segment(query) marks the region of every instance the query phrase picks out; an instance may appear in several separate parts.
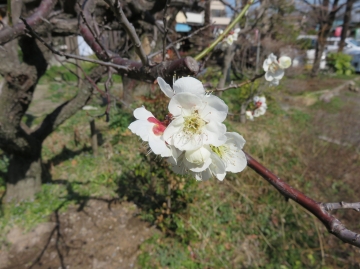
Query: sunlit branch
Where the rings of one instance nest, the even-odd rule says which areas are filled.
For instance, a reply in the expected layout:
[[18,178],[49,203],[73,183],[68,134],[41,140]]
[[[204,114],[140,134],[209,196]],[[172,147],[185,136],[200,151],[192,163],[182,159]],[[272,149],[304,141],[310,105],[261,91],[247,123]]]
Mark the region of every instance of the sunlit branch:
[[37,39],[43,44],[53,53],[57,55],[65,57],[84,61],[94,63],[101,65],[110,67],[114,67],[114,68],[126,71],[129,69],[125,66],[118,65],[110,62],[106,62],[98,60],[80,56],[72,54],[64,53],[55,49],[37,34],[31,27],[24,18],[20,18],[24,23],[25,24],[27,29],[32,36]]
[[[294,201],[310,212],[324,224],[328,231],[340,239],[344,242],[355,246],[360,248],[360,234],[354,232],[348,229],[337,219],[327,211],[323,204],[318,202],[307,196],[303,193],[287,184],[286,182],[282,180],[248,154],[246,152],[245,154],[247,158],[248,166],[261,176],[278,190],[285,198],[290,199]],[[360,203],[355,203],[351,205],[359,204]]]
[[[57,1],[55,0],[43,0],[40,4],[36,11],[30,16],[26,19],[29,25],[33,28],[34,28],[38,27],[49,14],[50,14],[54,7]],[[18,23],[12,27],[7,27],[1,30],[0,33],[0,45],[2,45],[16,38],[24,33],[26,29],[26,25],[22,22]]]
[[231,89],[237,88],[241,88],[241,87],[254,82],[256,79],[260,78],[266,74],[264,73],[254,76],[252,79],[250,79],[238,84],[230,84],[229,86],[222,88],[217,88],[210,90],[213,91],[225,91]]
[[244,7],[237,17],[231,22],[221,35],[219,35],[217,39],[213,42],[211,43],[209,47],[205,48],[201,53],[194,57],[195,60],[200,60],[213,50],[216,46],[219,43],[226,37],[231,30],[241,19],[246,13],[247,11],[254,1],[255,0],[249,0],[249,1]]
[[322,205],[326,211],[330,211],[338,209],[352,209],[358,212],[360,212],[360,202],[356,203],[336,202],[338,203],[323,203]]

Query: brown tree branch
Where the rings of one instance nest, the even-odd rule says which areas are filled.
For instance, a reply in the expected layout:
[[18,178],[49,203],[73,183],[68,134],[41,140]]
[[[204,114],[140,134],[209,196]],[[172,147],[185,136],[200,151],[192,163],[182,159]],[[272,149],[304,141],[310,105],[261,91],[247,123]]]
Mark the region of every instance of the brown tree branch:
[[[151,83],[156,80],[156,78],[160,76],[168,83],[172,83],[172,79],[175,72],[179,76],[197,75],[199,68],[197,61],[191,57],[187,57],[171,61],[161,62],[160,64],[153,66],[145,66],[140,62],[123,58],[109,50],[107,54],[96,41],[94,36],[85,24],[80,22],[79,29],[81,34],[86,42],[92,49],[100,60],[105,61],[109,61],[117,65],[126,66],[129,70],[117,70],[119,75],[124,75],[130,78]],[[88,21],[91,17],[91,11],[95,9],[96,0],[87,0],[82,7],[84,16]],[[110,54],[110,59],[106,56]]]
[[[54,7],[57,1],[58,0],[43,0],[40,5],[34,13],[26,19],[28,23],[32,28],[36,28],[37,27],[42,23],[44,18],[45,18],[50,14]],[[19,22],[13,27],[6,27],[2,30],[0,32],[0,45],[2,45],[14,39],[23,34],[24,34],[26,27],[24,23],[23,22]]]
[[[95,34],[85,17],[81,9],[81,7],[79,3],[78,3],[80,10],[80,15],[83,20],[83,22],[88,28],[91,32],[94,37],[95,37],[95,41],[99,44],[102,49],[107,55],[109,57],[110,57],[106,49],[101,42],[98,37],[99,36]],[[95,21],[94,23],[96,23]]]
[[[174,47],[174,45],[184,40],[188,39],[197,34],[203,30],[213,25],[213,23],[211,24],[209,24],[202,27],[193,32],[188,35],[181,38],[171,43],[167,46],[166,45],[166,49],[168,49],[172,47]],[[164,50],[159,50],[155,52],[148,55],[148,56],[150,59],[155,56],[161,53]]]
[[338,209],[352,209],[358,212],[360,212],[360,202],[356,203],[336,202],[338,203],[323,203],[322,205],[326,211],[330,211]]
[[163,31],[164,29],[163,38],[163,61],[165,61],[166,53],[166,38],[168,33],[167,22],[167,17],[166,19],[167,14],[165,13],[167,13],[168,3],[169,0],[166,0],[165,9],[164,7],[163,22]]
[[119,70],[119,69],[123,70],[127,70],[129,69],[125,66],[118,65],[110,62],[99,61],[99,60],[89,58],[80,56],[74,54],[64,53],[55,49],[38,35],[31,27],[24,18],[20,18],[24,23],[26,27],[26,28],[33,37],[37,39],[43,44],[53,53],[57,55],[65,57],[79,60],[98,64],[104,66],[113,67]]
[[328,212],[323,204],[318,202],[307,196],[298,190],[292,187],[282,180],[261,164],[249,155],[250,154],[245,153],[247,158],[248,166],[261,176],[272,185],[284,196],[288,199],[291,199],[313,214],[317,218],[324,224],[328,231],[340,239],[344,242],[355,246],[360,248],[360,234],[359,234],[347,229],[341,222]]
[[220,92],[235,88],[239,88],[243,86],[253,82],[257,79],[260,78],[266,74],[264,73],[256,75],[253,78],[249,79],[238,84],[231,84],[227,87],[221,88],[217,88],[210,90],[213,91],[220,91]]
[[148,66],[149,65],[149,61],[143,48],[140,40],[133,26],[128,20],[125,15],[121,7],[120,1],[118,0],[105,0],[105,2],[109,4],[111,9],[114,13],[116,17],[124,28],[131,40],[134,44],[136,53],[139,57],[141,61],[144,66]]

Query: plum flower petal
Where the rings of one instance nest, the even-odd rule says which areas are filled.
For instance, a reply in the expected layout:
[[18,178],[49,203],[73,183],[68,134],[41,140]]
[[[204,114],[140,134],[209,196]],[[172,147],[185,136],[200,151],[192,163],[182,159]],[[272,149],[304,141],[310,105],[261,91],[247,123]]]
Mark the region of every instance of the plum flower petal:
[[191,174],[198,180],[207,180],[214,176],[219,180],[221,181],[225,178],[226,174],[225,164],[224,163],[215,153],[211,154],[211,161],[212,161],[209,167],[205,170],[201,172],[196,172],[190,171],[190,175]]
[[253,100],[256,108],[255,109],[253,112],[253,117],[258,117],[265,114],[267,109],[266,98],[264,96],[258,97],[260,96],[254,96]]
[[137,120],[131,123],[128,128],[135,134],[139,136],[143,141],[148,142],[151,149],[154,153],[163,157],[167,157],[172,156],[171,149],[167,146],[165,141],[162,136],[163,133],[166,127],[162,123],[156,119],[152,113],[145,109],[145,107],[141,107],[134,110],[134,115]]
[[290,67],[292,63],[292,61],[290,57],[286,56],[283,56],[279,58],[279,65],[282,69],[286,69]]
[[265,79],[271,83],[273,85],[277,85],[279,84],[279,80],[284,76],[284,69],[285,69],[291,66],[291,60],[288,56],[284,56],[280,57],[279,62],[276,57],[272,52],[264,62],[263,64],[263,68],[266,73],[265,74]]
[[161,77],[158,77],[157,80],[161,90],[162,90],[167,97],[172,98],[175,94],[187,92],[188,93],[192,93],[198,95],[203,95],[205,94],[205,90],[202,83],[198,80],[192,77],[186,77],[180,78],[174,82],[173,86],[173,90],[170,85],[165,82]]
[[254,117],[258,117],[264,115],[266,112],[266,108],[264,107],[260,107],[254,110],[253,118]]
[[228,132],[224,135],[227,137],[227,141],[222,145],[218,147],[211,146],[212,151],[225,163],[226,171],[235,173],[240,172],[247,166],[247,160],[245,154],[242,149],[246,141],[241,135],[235,132]]
[[246,111],[246,118],[249,120],[253,121],[254,119],[254,117],[252,111]]
[[157,79],[158,85],[159,83],[160,88],[167,97],[172,98],[174,96],[174,92],[170,85],[165,82],[165,80],[164,80],[160,77],[158,77]]
[[167,143],[174,146],[180,150],[195,150],[200,148],[204,145],[213,143],[217,145],[221,144],[225,139],[223,136],[226,131],[225,125],[221,123],[225,118],[227,113],[228,108],[222,100],[218,98],[209,98],[206,96],[200,96],[190,93],[178,93],[170,100],[169,107],[170,113],[174,116],[174,120],[169,125],[164,132],[164,138]]
[[208,168],[212,161],[210,157],[212,152],[209,146],[205,146],[195,150],[191,151],[186,151],[184,154],[184,164],[187,168],[188,169],[194,172],[201,172]]
[[186,92],[195,94],[199,95],[203,95],[205,94],[205,90],[203,86],[202,82],[192,77],[184,77],[177,80],[176,80],[173,86],[174,90],[176,94]]
[[189,152],[190,151],[183,152],[176,161],[174,158],[169,158],[168,161],[170,164],[172,169],[175,173],[183,175],[188,174],[192,175],[198,180],[206,180],[214,176],[220,180],[224,179],[226,174],[224,162],[211,150],[209,146],[205,146],[197,150]]

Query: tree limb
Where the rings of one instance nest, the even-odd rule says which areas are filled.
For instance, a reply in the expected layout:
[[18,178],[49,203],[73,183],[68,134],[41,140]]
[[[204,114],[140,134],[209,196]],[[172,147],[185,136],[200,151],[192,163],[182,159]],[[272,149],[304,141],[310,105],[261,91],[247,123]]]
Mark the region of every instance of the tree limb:
[[[172,79],[175,72],[179,76],[186,76],[191,75],[195,76],[199,72],[199,67],[197,61],[191,57],[187,57],[171,61],[161,62],[160,64],[153,66],[145,66],[140,62],[123,58],[116,54],[110,51],[105,52],[96,41],[92,33],[84,23],[80,22],[79,28],[81,34],[86,42],[92,49],[100,60],[106,61],[123,66],[127,66],[128,70],[117,70],[118,74],[127,76],[129,78],[152,83],[159,76],[163,78],[168,83],[172,83]],[[96,0],[87,0],[83,6],[83,13],[86,19],[89,20],[91,12],[95,7]]]
[[24,23],[26,27],[26,28],[33,37],[37,39],[43,44],[53,53],[57,55],[65,57],[79,60],[98,64],[104,66],[113,67],[119,70],[120,69],[125,70],[129,69],[127,67],[118,65],[110,62],[99,61],[99,60],[89,58],[80,56],[74,54],[64,53],[54,49],[54,48],[42,39],[31,27],[24,18],[20,18]]
[[[54,7],[57,1],[58,0],[43,0],[40,5],[34,13],[26,19],[28,23],[32,28],[36,28],[37,27],[42,23],[44,18],[45,18],[50,14]],[[14,39],[23,34],[24,34],[26,27],[24,23],[23,22],[19,22],[13,27],[7,27],[0,31],[0,45],[2,45]]]
[[290,186],[249,155],[250,154],[245,153],[247,158],[248,166],[261,176],[272,185],[284,196],[288,199],[291,199],[313,214],[317,218],[324,224],[328,231],[340,239],[344,242],[355,246],[360,248],[360,234],[359,234],[347,229],[342,223],[327,211],[323,204],[316,201]]
[[338,209],[352,209],[358,212],[360,212],[360,202],[356,203],[348,203],[341,201],[343,202],[331,203],[323,203],[322,205],[326,211],[330,211]]
[[265,75],[265,73],[261,73],[263,74],[256,75],[251,79],[249,79],[238,84],[231,84],[227,87],[221,88],[216,88],[211,91],[224,91],[235,88],[239,88],[243,86],[253,82],[257,79],[260,78]]
[[149,61],[143,48],[140,40],[133,26],[128,20],[125,15],[121,7],[119,0],[105,0],[105,2],[109,4],[111,9],[114,13],[116,17],[122,25],[129,36],[131,40],[134,44],[136,53],[139,57],[141,61],[144,66],[148,66],[149,65]]
[[[215,24],[213,23],[204,26],[200,28],[195,31],[194,31],[186,36],[183,37],[171,43],[167,46],[166,45],[166,49],[168,49],[172,47],[174,47],[174,45],[184,40],[188,39],[197,34],[201,31]],[[161,50],[157,51],[148,55],[148,56],[150,59],[155,56],[161,53],[164,50]]]

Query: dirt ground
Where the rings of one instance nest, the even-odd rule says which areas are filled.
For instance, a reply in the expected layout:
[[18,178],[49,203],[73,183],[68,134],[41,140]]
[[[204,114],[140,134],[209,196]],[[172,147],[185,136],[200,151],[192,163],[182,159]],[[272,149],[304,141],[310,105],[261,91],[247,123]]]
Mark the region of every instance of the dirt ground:
[[50,221],[39,225],[31,231],[25,234],[15,226],[6,237],[12,245],[7,249],[0,249],[0,269],[20,269],[24,268],[43,269],[55,269],[106,268],[111,269],[126,268],[134,268],[136,259],[139,253],[139,245],[145,240],[157,232],[155,228],[137,218],[138,209],[133,203],[121,203],[103,200],[90,200],[85,206],[73,207],[62,213],[56,212],[51,216]]

